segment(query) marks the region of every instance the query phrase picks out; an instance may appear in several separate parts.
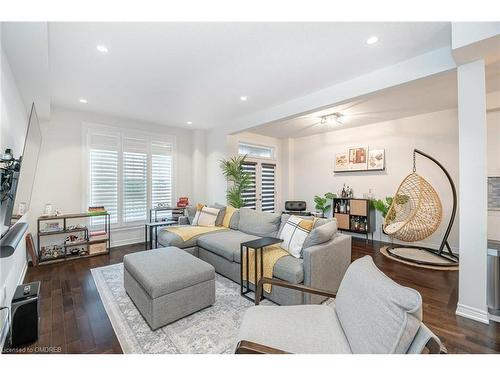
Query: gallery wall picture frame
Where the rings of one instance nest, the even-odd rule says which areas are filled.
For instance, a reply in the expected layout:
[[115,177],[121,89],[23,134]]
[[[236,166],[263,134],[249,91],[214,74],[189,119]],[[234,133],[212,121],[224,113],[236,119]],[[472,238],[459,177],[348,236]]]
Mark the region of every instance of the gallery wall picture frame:
[[334,163],[334,172],[346,172],[369,171],[378,171],[385,170],[385,149],[379,149],[379,148],[371,150],[366,146],[353,146],[342,152],[336,153]]
[[352,171],[360,171],[367,170],[367,166],[368,148],[366,147],[354,147],[349,149],[349,165],[348,169]]
[[335,159],[334,170],[335,172],[348,171],[349,163],[349,156],[347,151],[345,152],[335,154]]
[[367,170],[373,170],[371,171],[381,170],[385,170],[385,149],[375,149],[373,150],[369,150],[368,157]]

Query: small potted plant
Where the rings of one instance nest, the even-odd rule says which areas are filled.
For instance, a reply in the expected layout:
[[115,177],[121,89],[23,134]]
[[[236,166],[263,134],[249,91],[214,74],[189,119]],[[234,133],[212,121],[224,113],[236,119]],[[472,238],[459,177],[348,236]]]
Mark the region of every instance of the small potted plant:
[[327,192],[323,197],[317,195],[314,197],[315,207],[316,210],[321,213],[322,217],[325,217],[325,215],[329,210],[331,207],[330,201],[331,201],[337,196],[331,192]]

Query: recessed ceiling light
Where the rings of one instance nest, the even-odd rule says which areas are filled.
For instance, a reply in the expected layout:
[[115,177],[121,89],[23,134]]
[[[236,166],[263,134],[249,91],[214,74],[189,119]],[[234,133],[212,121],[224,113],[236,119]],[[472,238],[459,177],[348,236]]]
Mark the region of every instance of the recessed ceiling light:
[[189,125],[190,125],[194,124],[190,121],[187,121],[188,126]]
[[106,46],[102,45],[97,45],[96,48],[99,52],[103,53],[107,53],[108,52],[108,48]]
[[373,36],[369,37],[366,41],[366,43],[370,45],[374,44],[378,42],[378,37],[376,36]]
[[87,99],[81,98],[79,100],[80,103],[84,103],[84,104],[88,103]]
[[247,96],[241,96],[240,99],[242,101],[247,101]]

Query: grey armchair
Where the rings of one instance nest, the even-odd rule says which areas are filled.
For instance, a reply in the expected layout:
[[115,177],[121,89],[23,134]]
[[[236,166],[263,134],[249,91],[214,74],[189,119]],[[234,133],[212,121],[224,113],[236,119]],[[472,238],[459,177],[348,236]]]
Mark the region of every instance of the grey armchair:
[[[366,256],[350,264],[337,293],[289,283],[278,279],[262,278],[259,283],[256,295],[256,306],[250,308],[245,314],[239,333],[238,343],[236,349],[236,354],[272,354],[295,353],[307,354],[322,353],[328,354],[365,353],[405,354],[432,353],[447,353],[437,336],[422,323],[422,302],[420,294],[415,290],[401,286],[386,276],[375,266],[371,257]],[[259,306],[263,284],[268,284],[335,299],[334,304],[320,305],[278,306]]]

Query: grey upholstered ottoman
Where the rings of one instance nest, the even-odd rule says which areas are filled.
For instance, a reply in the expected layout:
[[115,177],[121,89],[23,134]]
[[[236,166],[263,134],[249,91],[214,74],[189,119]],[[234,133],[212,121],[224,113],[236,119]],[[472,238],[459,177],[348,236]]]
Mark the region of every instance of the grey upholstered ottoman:
[[176,247],[167,247],[158,249],[129,254],[124,257],[124,287],[128,294],[150,326],[154,330],[215,303],[215,271],[213,266]]

